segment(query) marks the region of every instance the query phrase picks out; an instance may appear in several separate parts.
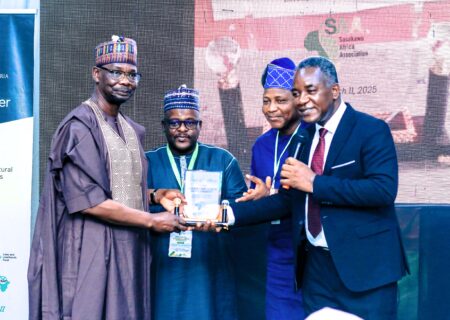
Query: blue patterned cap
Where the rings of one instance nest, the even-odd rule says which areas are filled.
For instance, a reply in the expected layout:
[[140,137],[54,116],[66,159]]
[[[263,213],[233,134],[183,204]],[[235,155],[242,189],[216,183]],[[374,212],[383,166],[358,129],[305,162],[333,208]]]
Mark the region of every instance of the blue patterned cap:
[[279,88],[289,90],[293,89],[293,85],[296,68],[295,63],[291,59],[283,57],[283,58],[276,59],[267,65],[262,77],[262,84],[265,89],[272,88]]
[[164,112],[173,109],[191,109],[199,111],[199,94],[198,90],[194,89],[187,88],[186,84],[182,84],[178,89],[169,91],[165,94],[164,99]]

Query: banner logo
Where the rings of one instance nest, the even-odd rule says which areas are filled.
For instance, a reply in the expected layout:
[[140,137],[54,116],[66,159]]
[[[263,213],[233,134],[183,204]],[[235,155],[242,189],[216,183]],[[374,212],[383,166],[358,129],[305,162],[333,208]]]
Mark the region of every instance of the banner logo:
[[7,290],[8,286],[10,283],[6,277],[1,275],[0,276],[0,292],[5,292]]
[[363,29],[361,18],[357,16],[353,16],[351,21],[342,18],[338,19],[331,17],[326,18],[324,22],[320,25],[318,29],[309,32],[305,38],[304,43],[305,48],[309,51],[317,51],[319,55],[334,61],[338,58],[349,58],[354,57],[367,56],[369,52],[365,51],[357,50],[355,44],[364,42],[364,35],[367,30]]

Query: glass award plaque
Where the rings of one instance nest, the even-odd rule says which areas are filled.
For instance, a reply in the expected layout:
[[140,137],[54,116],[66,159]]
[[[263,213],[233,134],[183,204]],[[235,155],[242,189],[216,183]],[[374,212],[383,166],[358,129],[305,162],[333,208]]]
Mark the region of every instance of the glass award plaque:
[[184,193],[187,203],[184,207],[184,218],[188,224],[194,224],[198,222],[205,222],[209,220],[217,223],[219,214],[221,194],[222,184],[222,172],[216,171],[192,170],[186,171],[184,189]]

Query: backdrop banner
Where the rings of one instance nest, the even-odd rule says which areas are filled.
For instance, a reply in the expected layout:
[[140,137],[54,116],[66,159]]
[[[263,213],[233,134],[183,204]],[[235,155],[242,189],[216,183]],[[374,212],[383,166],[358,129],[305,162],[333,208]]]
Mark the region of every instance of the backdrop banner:
[[[244,173],[249,173],[252,143],[269,127],[262,113],[262,95],[261,76],[266,65],[275,58],[288,57],[297,63],[308,56],[321,56],[329,59],[336,65],[343,99],[357,109],[383,120],[389,125],[396,145],[399,162],[399,187],[396,203],[411,204],[398,210],[413,276],[406,277],[400,282],[399,319],[433,319],[448,318],[448,308],[443,307],[445,284],[439,276],[447,265],[442,260],[445,241],[433,239],[430,225],[435,221],[427,216],[425,228],[421,231],[425,242],[421,246],[433,252],[420,258],[418,252],[419,216],[432,212],[437,205],[445,206],[434,217],[442,223],[450,200],[450,0],[400,1],[353,0],[333,1],[275,0],[255,1],[195,0],[194,78],[195,86],[200,92],[200,104],[203,123],[201,141],[226,148],[237,157]],[[262,226],[259,230],[246,228],[235,232],[236,243],[234,253],[236,257],[238,288],[238,304],[241,318],[264,319],[266,233]],[[434,205],[425,208],[423,204]]]
[[0,53],[0,189],[0,308],[0,319],[28,319],[27,269],[30,246],[30,233],[32,178],[33,117],[33,87],[35,10],[13,11],[0,11],[0,29],[3,37]]
[[201,140],[205,143],[217,144],[228,149],[237,157],[244,171],[248,172],[253,141],[268,127],[261,110],[263,89],[260,83],[261,75],[267,63],[278,57],[289,57],[297,63],[308,56],[323,56],[333,61],[337,68],[343,99],[359,110],[384,120],[390,127],[398,152],[400,181],[397,203],[448,203],[450,198],[450,132],[449,91],[450,75],[450,1],[368,1],[289,1],[285,0],[247,1],[197,0],[195,19],[195,87],[199,90],[203,123]]

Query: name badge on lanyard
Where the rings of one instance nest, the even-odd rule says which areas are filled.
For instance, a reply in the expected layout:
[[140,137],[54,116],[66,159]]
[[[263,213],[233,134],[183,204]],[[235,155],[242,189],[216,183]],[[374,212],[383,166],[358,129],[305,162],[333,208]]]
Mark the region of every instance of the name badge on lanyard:
[[[270,189],[270,195],[273,195],[278,193],[278,189],[277,189],[272,186]],[[273,225],[277,225],[281,223],[281,221],[279,220],[272,220],[271,223]]]
[[191,258],[192,250],[192,245],[193,235],[192,231],[182,231],[178,233],[174,232],[170,233],[170,238],[168,254],[169,257],[178,258]]
[[[278,189],[275,188],[275,180],[281,164],[281,160],[284,154],[287,150],[293,138],[299,129],[300,128],[300,124],[299,124],[289,139],[286,145],[282,151],[279,157],[277,157],[278,149],[279,130],[277,133],[275,142],[274,159],[273,170],[272,185],[270,189],[270,195],[272,195],[278,193]],[[270,222],[273,225],[277,225],[281,223],[281,221],[279,220],[274,220]]]
[[[168,252],[168,257],[181,258],[191,258],[192,252],[192,245],[193,235],[192,231],[182,231],[178,233],[174,232],[170,233],[170,238]],[[184,192],[184,182],[185,174],[186,170],[192,170],[196,161],[198,155],[198,151],[199,147],[197,143],[188,167],[186,169],[186,160],[187,159],[183,158],[183,164],[180,158],[181,175],[178,169],[174,157],[167,144],[167,153],[172,169],[172,170],[179,185],[181,192]]]

